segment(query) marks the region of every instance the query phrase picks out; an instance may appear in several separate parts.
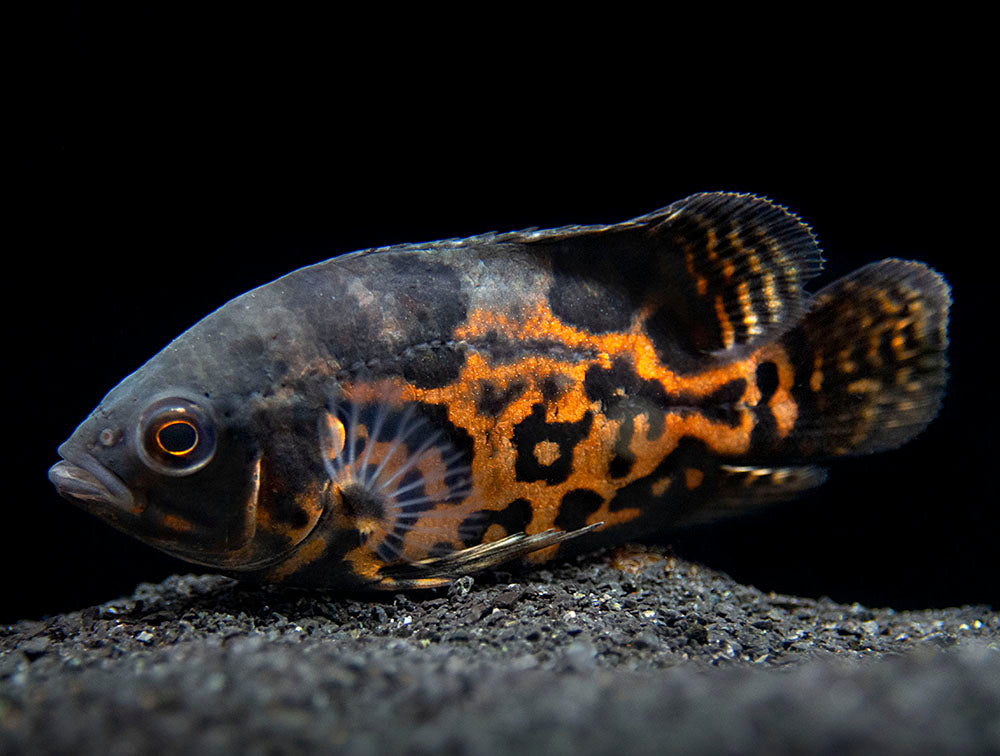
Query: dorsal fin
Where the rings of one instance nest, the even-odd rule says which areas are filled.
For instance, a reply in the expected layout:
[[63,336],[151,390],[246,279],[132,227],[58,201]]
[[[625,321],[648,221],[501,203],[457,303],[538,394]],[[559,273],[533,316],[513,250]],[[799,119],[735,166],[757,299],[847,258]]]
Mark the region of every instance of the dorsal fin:
[[[552,257],[556,278],[552,300],[574,320],[585,320],[590,312],[628,307],[647,313],[647,329],[672,365],[685,355],[696,357],[712,354],[724,360],[739,358],[748,349],[782,336],[805,312],[808,304],[802,285],[822,269],[822,254],[810,229],[792,213],[766,199],[746,194],[708,193],[694,195],[655,212],[622,223],[606,226],[572,227],[505,236],[507,240],[545,247]],[[620,297],[610,306],[608,297]]]
[[662,221],[652,217],[651,236],[661,239],[683,255],[687,279],[685,288],[695,310],[712,309],[714,328],[705,333],[699,346],[704,351],[730,350],[735,347],[752,346],[774,339],[790,328],[804,313],[807,307],[803,284],[822,269],[822,257],[814,236],[808,226],[784,208],[766,199],[741,194],[699,194],[671,205]]

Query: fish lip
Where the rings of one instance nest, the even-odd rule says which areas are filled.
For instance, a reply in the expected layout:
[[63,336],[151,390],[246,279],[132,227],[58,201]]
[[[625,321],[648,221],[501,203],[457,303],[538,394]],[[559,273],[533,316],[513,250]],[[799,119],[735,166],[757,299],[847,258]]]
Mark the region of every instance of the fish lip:
[[60,494],[71,501],[85,507],[106,506],[121,513],[131,513],[134,505],[134,498],[131,492],[121,479],[88,454],[76,454],[72,461],[65,457],[50,468],[48,472],[48,478],[55,486]]

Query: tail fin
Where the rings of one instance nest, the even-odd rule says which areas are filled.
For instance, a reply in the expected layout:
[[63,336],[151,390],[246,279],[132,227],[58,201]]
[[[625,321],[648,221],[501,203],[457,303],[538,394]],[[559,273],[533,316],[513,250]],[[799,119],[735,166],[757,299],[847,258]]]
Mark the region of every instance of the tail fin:
[[864,267],[817,292],[804,319],[782,339],[795,368],[794,394],[799,413],[785,448],[805,459],[820,457],[869,453],[898,447],[919,434],[938,413],[947,380],[947,328],[951,291],[942,276],[921,263],[888,258]]

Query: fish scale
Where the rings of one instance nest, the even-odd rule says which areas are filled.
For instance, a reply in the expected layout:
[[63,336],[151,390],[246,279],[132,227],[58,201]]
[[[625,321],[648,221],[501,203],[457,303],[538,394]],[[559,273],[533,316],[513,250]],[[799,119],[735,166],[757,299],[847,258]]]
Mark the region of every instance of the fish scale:
[[362,251],[303,268],[237,298],[197,323],[110,392],[64,444],[49,477],[65,497],[132,535],[182,558],[248,579],[323,587],[395,589],[442,586],[461,576],[512,561],[539,563],[573,550],[593,549],[678,527],[725,518],[782,500],[822,483],[835,457],[893,449],[917,435],[936,415],[945,389],[949,288],[941,276],[920,263],[891,259],[873,263],[810,295],[804,287],[823,267],[813,231],[787,210],[754,195],[701,193],[625,223],[503,233]]

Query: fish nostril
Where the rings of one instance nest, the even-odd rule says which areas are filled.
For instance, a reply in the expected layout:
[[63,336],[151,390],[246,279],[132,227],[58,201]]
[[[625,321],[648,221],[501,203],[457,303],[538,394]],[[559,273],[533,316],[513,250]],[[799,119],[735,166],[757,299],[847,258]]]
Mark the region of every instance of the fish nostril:
[[99,434],[98,440],[101,445],[105,447],[111,447],[118,443],[122,436],[121,429],[105,428]]

